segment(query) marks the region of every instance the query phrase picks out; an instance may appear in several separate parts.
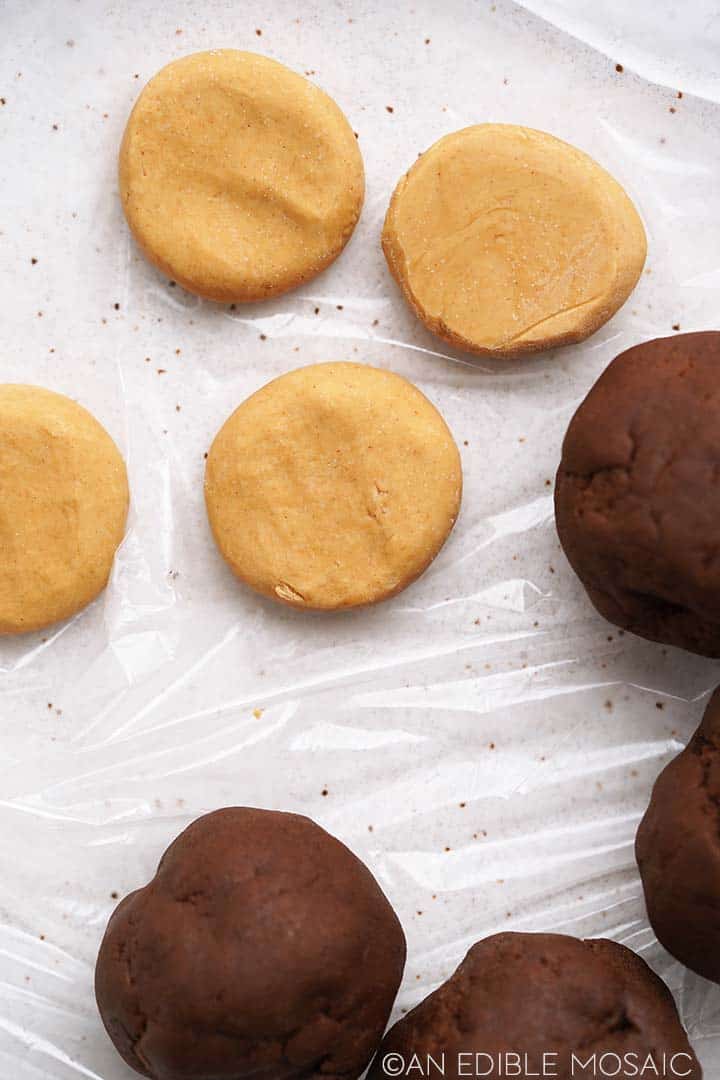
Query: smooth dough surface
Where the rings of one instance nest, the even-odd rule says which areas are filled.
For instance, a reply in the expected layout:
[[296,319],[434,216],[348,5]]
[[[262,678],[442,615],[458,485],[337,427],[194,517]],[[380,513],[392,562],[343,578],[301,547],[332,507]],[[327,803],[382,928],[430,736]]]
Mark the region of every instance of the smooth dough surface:
[[145,86],[129,118],[120,152],[119,175],[121,198],[129,225],[148,258],[167,275],[198,295],[218,301],[252,301],[278,295],[317,275],[339,255],[357,223],[364,196],[364,170],[356,138],[339,106],[324,92],[280,63],[256,54],[231,50],[195,53],[167,65]]
[[547,133],[512,125],[486,124],[466,128],[444,137],[423,154],[397,186],[386,216],[382,241],[389,267],[419,319],[431,330],[458,348],[489,356],[516,356],[580,341],[603,325],[627,299],[640,275],[646,255],[646,238],[640,218],[622,187],[588,155]]
[[108,433],[86,410],[67,397],[36,386],[0,384],[0,634],[11,634],[39,629],[71,616],[89,603],[105,587],[116,550],[123,537],[128,507],[128,488],[124,461]]
[[416,387],[398,375],[364,365],[340,362],[303,367],[272,381],[246,400],[231,416],[214,439],[207,461],[205,491],[209,519],[218,547],[237,576],[263,594],[300,608],[337,609],[376,602],[399,592],[423,572],[442,547],[458,515],[462,484],[460,456],[450,431],[437,410]]

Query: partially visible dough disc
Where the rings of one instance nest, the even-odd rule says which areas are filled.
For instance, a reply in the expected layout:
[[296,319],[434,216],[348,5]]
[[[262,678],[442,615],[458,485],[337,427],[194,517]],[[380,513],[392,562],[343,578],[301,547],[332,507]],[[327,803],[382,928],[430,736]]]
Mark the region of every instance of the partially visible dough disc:
[[450,431],[437,410],[414,385],[394,373],[355,363],[326,363],[298,369],[276,379],[251,396],[231,415],[215,438],[207,459],[205,490],[209,520],[220,551],[238,577],[263,594],[300,608],[339,609],[376,602],[401,591],[423,572],[442,547],[458,515],[462,483],[460,456]]
[[606,322],[628,298],[640,275],[646,255],[646,238],[640,218],[622,187],[588,155],[547,133],[512,125],[486,124],[466,128],[444,137],[423,154],[397,186],[386,216],[382,241],[389,267],[419,319],[431,330],[460,349],[494,357],[517,356],[583,340]]
[[256,54],[231,50],[194,53],[167,65],[145,86],[129,118],[120,152],[119,179],[122,202],[129,225],[148,258],[167,275],[195,293],[216,301],[255,301],[281,294],[318,274],[340,254],[358,221],[364,195],[364,170],[357,141],[342,111],[328,95],[278,62]]
[[83,408],[65,396],[34,386],[0,384],[0,634],[12,634],[39,629],[71,616],[91,602],[106,585],[116,550],[124,534],[128,505],[128,488],[124,461],[106,430]]

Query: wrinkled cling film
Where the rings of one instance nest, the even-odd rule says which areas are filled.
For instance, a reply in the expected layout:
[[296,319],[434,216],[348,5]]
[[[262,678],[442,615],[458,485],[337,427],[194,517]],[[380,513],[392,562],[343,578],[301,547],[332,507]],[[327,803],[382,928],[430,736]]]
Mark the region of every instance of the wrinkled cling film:
[[[105,424],[127,457],[132,491],[130,526],[105,595],[73,620],[44,633],[0,641],[0,971],[0,1075],[19,1080],[131,1080],[98,1022],[91,977],[97,948],[115,899],[148,880],[165,846],[192,818],[222,805],[247,804],[305,812],[347,843],[372,869],[400,915],[408,938],[408,962],[395,1016],[448,977],[472,941],[501,929],[546,930],[618,939],[641,953],[669,984],[709,1078],[720,1071],[720,992],[676,964],[657,944],[647,922],[632,850],[634,833],[658,771],[687,741],[718,678],[717,664],[620,634],[595,615],[559,549],[552,514],[553,480],[565,426],[579,401],[616,352],[650,337],[717,326],[720,236],[716,206],[720,111],[706,57],[716,31],[709,2],[681,16],[669,0],[630,5],[625,24],[617,4],[495,3],[310,5],[169,1],[97,7],[91,0],[8,1],[1,50],[3,231],[4,379],[39,383],[77,398]],[[247,394],[293,366],[333,359],[358,360],[390,368],[413,380],[443,412],[463,454],[464,502],[456,529],[431,569],[405,593],[373,609],[325,616],[285,609],[245,591],[222,564],[209,535],[202,498],[203,455],[220,423]],[[369,183],[365,208],[354,238],[338,262],[314,282],[269,304],[230,308],[199,301],[148,266],[129,238],[117,197],[115,158],[127,113],[145,80],[173,57],[215,45],[256,49],[310,75],[341,104],[359,137]],[[537,126],[582,147],[619,179],[637,203],[650,239],[646,271],[623,311],[586,343],[522,362],[489,363],[453,352],[414,321],[389,276],[377,241],[393,185],[421,151],[450,130],[488,119]]]

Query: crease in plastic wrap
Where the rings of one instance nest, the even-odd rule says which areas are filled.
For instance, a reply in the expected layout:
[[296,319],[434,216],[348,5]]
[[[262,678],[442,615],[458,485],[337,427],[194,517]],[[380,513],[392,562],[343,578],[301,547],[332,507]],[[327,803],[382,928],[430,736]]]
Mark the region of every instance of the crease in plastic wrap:
[[[343,840],[369,864],[403,920],[410,955],[395,1016],[448,976],[472,941],[498,930],[546,930],[615,938],[636,950],[668,981],[708,1076],[720,1075],[720,991],[677,965],[658,945],[648,925],[633,856],[634,834],[658,771],[688,740],[719,677],[718,664],[620,634],[595,614],[559,549],[552,515],[552,485],[565,426],[578,403],[614,354],[645,338],[717,326],[720,234],[717,209],[720,109],[702,65],[719,29],[712,5],[696,4],[689,24],[669,2],[631,5],[626,14],[638,69],[648,57],[649,82],[608,48],[602,10],[622,26],[618,5],[477,3],[246,5],[132,2],[108,7],[85,0],[25,4],[9,0],[3,12],[0,180],[4,207],[1,272],[4,380],[37,382],[77,398],[107,426],[127,458],[133,497],[129,528],[106,593],[84,613],[51,631],[0,642],[0,1074],[18,1080],[130,1080],[95,1015],[91,969],[115,898],[148,881],[167,843],[198,814],[232,803],[305,812]],[[236,583],[214,549],[202,502],[203,456],[222,421],[250,392],[295,365],[345,358],[388,367],[413,380],[443,412],[461,449],[465,479],[463,510],[452,536],[426,575],[398,597],[373,609],[334,615],[298,613],[259,598]],[[202,302],[172,285],[142,259],[124,224],[117,194],[116,153],[128,111],[145,80],[174,56],[215,46],[257,49],[307,73],[341,103],[360,139],[368,180],[365,211],[347,251],[322,277],[277,301],[235,309]],[[548,130],[589,152],[624,184],[640,209],[650,239],[646,271],[623,311],[586,343],[522,362],[481,363],[448,349],[413,320],[389,276],[378,244],[381,221],[394,184],[420,152],[448,131],[482,120],[515,122]],[[676,68],[693,73],[704,98],[658,76],[669,38]],[[579,26],[598,49],[578,41]]]

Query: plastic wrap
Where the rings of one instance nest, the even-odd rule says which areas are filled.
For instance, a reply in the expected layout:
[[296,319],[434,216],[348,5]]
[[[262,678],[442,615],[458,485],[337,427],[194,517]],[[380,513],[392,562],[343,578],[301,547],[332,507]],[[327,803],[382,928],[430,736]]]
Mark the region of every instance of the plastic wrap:
[[[576,405],[615,353],[648,337],[717,326],[720,147],[716,72],[709,63],[718,18],[709,0],[682,11],[666,0],[629,5],[534,3],[535,14],[513,3],[244,3],[129,0],[109,7],[86,0],[5,0],[0,41],[3,380],[35,382],[76,397],[106,425],[127,457],[132,493],[130,525],[106,593],[82,615],[48,632],[0,642],[0,1075],[19,1080],[130,1080],[96,1016],[91,977],[97,946],[117,897],[148,880],[164,847],[193,817],[224,804],[248,804],[305,812],[341,838],[368,863],[399,912],[409,940],[409,959],[397,1010],[409,1007],[449,974],[472,941],[502,928],[612,936],[639,951],[670,985],[709,1078],[720,1074],[720,992],[668,958],[648,927],[633,855],[633,836],[656,774],[689,737],[718,678],[718,664],[620,634],[596,616],[559,549],[552,516],[552,485],[565,426]],[[462,452],[466,489],[459,523],[431,569],[405,593],[375,608],[330,616],[298,612],[261,599],[239,585],[219,559],[207,526],[202,493],[203,455],[222,420],[253,390],[291,367],[329,359],[352,359],[389,367],[414,381],[444,413]],[[274,302],[234,309],[203,302],[165,281],[140,255],[127,232],[117,195],[116,153],[129,108],[146,79],[181,53],[217,46],[257,49],[307,74],[338,100],[358,133],[367,171],[366,209],[347,251],[321,278]],[[479,362],[448,349],[415,321],[388,275],[378,240],[392,186],[420,152],[449,130],[491,119],[546,129],[589,152],[624,184],[640,209],[650,240],[646,271],[626,307],[587,343],[520,362]],[[688,74],[695,96],[674,77]]]

